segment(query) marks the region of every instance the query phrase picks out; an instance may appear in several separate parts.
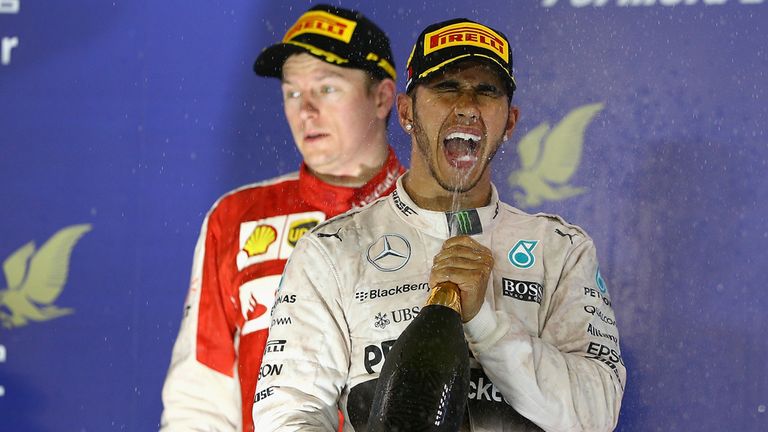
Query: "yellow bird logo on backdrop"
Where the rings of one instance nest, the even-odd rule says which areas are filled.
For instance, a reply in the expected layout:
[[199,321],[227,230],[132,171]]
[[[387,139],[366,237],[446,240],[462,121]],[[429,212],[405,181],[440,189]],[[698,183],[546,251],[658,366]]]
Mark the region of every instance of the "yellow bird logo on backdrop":
[[515,203],[520,207],[531,207],[539,205],[545,200],[556,201],[575,196],[585,192],[586,188],[573,186],[568,183],[580,164],[585,129],[597,113],[603,109],[604,104],[596,103],[582,106],[571,111],[555,126],[551,129],[547,122],[542,123],[527,133],[518,143],[518,152],[522,168],[511,173],[508,178],[508,182],[511,187],[523,190],[514,192]]
[[[59,231],[36,251],[33,240],[26,244],[9,256],[3,263],[3,270],[7,284],[7,289],[0,289],[0,320],[5,328],[25,326],[29,321],[45,321],[72,313],[71,308],[60,308],[52,304],[61,294],[67,279],[71,252],[78,240],[87,232],[91,230],[91,224],[81,224],[67,227]],[[5,309],[11,312],[6,314]]]

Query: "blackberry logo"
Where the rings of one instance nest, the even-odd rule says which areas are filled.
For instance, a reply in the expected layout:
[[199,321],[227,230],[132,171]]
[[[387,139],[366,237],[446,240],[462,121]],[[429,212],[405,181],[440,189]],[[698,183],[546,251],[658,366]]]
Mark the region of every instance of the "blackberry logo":
[[369,299],[374,300],[372,299],[382,298],[414,291],[425,290],[429,291],[429,285],[426,281],[421,283],[407,284],[398,285],[391,288],[376,288],[365,291],[359,291],[355,293],[355,299],[362,303],[363,302]]

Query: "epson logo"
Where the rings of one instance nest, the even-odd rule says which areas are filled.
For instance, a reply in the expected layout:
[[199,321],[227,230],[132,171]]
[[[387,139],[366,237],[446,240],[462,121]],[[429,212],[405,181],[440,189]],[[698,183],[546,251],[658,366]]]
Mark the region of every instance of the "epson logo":
[[385,288],[371,289],[367,291],[359,291],[355,293],[355,299],[362,303],[363,302],[369,299],[385,298],[390,296],[397,295],[414,291],[429,290],[429,285],[426,281],[422,283],[397,285],[397,286],[390,288]]
[[273,353],[282,352],[285,350],[286,340],[271,340],[266,343],[265,353]]
[[613,372],[623,386],[618,368],[616,364],[619,363],[624,366],[623,359],[617,351],[606,346],[595,342],[590,342],[587,349],[587,353],[593,356],[588,358],[592,358],[597,360],[608,366]]
[[254,397],[254,403],[257,403],[261,401],[274,394],[274,390],[275,388],[279,388],[279,386],[271,386],[263,390],[256,392],[255,396]]
[[375,372],[373,368],[381,363],[382,363],[389,351],[396,341],[397,340],[389,340],[387,341],[383,341],[380,346],[378,345],[369,345],[365,347],[364,354],[364,367],[369,374],[373,374]]
[[533,302],[541,304],[543,289],[542,285],[536,282],[522,281],[502,278],[502,294],[505,296],[528,302]]
[[613,363],[619,363],[624,365],[623,359],[619,353],[615,350],[611,348],[596,342],[590,342],[587,349],[587,353],[593,355],[594,357],[607,360]]
[[269,376],[276,375],[280,375],[282,370],[283,366],[282,364],[278,365],[267,364],[263,364],[260,369],[259,376],[260,379]]

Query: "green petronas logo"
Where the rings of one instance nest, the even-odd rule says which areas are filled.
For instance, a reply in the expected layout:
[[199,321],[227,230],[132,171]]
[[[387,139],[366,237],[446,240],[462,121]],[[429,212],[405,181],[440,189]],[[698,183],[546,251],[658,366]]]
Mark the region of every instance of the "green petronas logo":
[[56,307],[53,303],[61,294],[67,279],[71,252],[78,240],[87,232],[91,230],[91,224],[81,224],[67,227],[59,231],[37,250],[32,240],[10,255],[3,263],[3,269],[8,288],[0,289],[0,321],[4,327],[9,328],[25,326],[30,321],[44,321],[73,313],[73,309]]
[[509,185],[516,190],[514,194],[516,205],[523,208],[537,206],[546,201],[558,201],[584,193],[587,188],[572,186],[569,182],[580,164],[582,154],[585,130],[592,120],[604,107],[604,103],[595,103],[578,107],[567,114],[560,122],[551,129],[547,122],[543,122],[526,134],[520,141],[517,148],[521,164],[521,168],[511,173],[508,178]]

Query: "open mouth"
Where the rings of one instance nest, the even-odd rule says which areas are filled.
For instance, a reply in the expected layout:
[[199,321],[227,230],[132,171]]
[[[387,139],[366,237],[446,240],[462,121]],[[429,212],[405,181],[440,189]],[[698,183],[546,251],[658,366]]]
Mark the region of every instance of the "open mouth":
[[304,137],[304,141],[307,142],[312,142],[317,140],[322,139],[328,136],[328,134],[322,133],[306,133]]
[[443,142],[445,156],[449,164],[457,168],[464,169],[471,168],[477,162],[479,147],[481,136],[464,132],[452,132],[446,136]]

